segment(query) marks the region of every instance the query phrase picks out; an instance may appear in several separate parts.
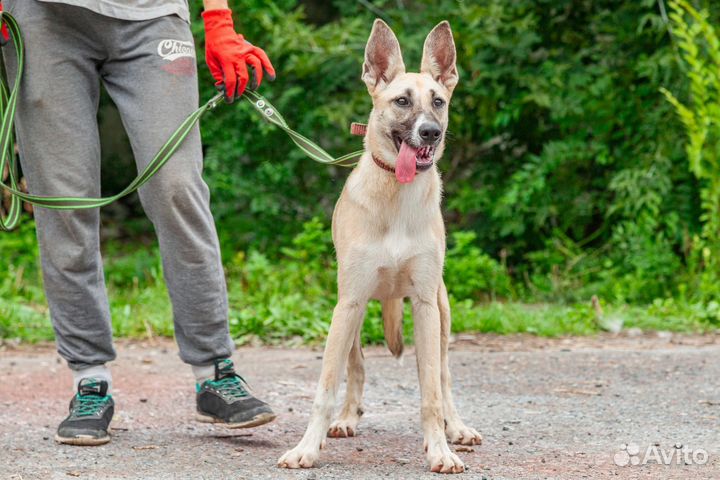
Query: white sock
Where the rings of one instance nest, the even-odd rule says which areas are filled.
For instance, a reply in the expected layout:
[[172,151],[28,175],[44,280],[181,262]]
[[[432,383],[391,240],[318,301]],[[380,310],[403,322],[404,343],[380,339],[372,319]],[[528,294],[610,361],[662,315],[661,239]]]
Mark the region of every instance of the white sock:
[[197,384],[201,384],[208,380],[214,380],[215,376],[215,364],[205,366],[192,366],[192,370],[194,375],[196,379]]
[[112,386],[112,378],[110,370],[105,364],[101,365],[97,365],[78,370],[72,370],[74,388],[74,392],[77,393],[79,383],[82,379],[89,378],[93,378],[99,380],[105,380],[108,384],[107,394],[110,394]]

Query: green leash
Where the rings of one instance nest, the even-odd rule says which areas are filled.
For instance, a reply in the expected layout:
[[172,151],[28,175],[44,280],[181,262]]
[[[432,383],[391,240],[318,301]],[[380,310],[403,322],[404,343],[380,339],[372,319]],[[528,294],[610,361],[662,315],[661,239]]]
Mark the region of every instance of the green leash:
[[[0,230],[9,231],[15,228],[19,222],[23,201],[39,207],[57,210],[91,209],[105,206],[135,191],[149,181],[170,159],[202,116],[223,101],[223,94],[218,94],[186,118],[160,149],[153,159],[127,187],[115,195],[101,198],[61,197],[38,196],[25,193],[19,190],[17,160],[12,132],[18,93],[24,66],[24,45],[19,25],[13,16],[4,11],[0,16],[0,24],[5,23],[12,37],[18,64],[14,85],[11,90],[5,77],[0,82],[0,175],[7,167],[9,174],[9,186],[0,181],[0,189],[5,189],[11,193],[10,207],[6,218],[0,218]],[[246,90],[242,96],[264,118],[286,132],[294,143],[309,157],[314,161],[328,165],[353,166],[363,150],[357,151],[335,158],[309,139],[290,128],[285,120],[273,105],[261,95],[253,91]]]

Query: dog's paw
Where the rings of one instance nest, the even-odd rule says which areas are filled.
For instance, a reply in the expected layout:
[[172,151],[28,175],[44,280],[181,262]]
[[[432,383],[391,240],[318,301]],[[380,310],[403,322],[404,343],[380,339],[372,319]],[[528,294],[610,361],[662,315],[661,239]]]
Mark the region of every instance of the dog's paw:
[[451,451],[445,439],[441,436],[423,439],[426,453],[426,457],[431,471],[437,473],[460,473],[464,472],[465,468],[464,464],[456,454]]
[[278,467],[294,469],[303,468],[311,468],[319,458],[319,451],[315,450],[307,450],[297,447],[286,452],[278,461]]
[[476,430],[466,426],[461,422],[458,423],[448,423],[445,429],[446,436],[449,442],[454,444],[469,445],[482,445],[482,435]]
[[456,454],[445,448],[446,451],[438,454],[428,454],[428,460],[431,472],[448,474],[455,473],[460,473],[464,472],[465,468],[464,464]]
[[353,437],[357,435],[357,428],[359,417],[343,417],[332,423],[328,430],[327,435],[328,437],[339,438]]

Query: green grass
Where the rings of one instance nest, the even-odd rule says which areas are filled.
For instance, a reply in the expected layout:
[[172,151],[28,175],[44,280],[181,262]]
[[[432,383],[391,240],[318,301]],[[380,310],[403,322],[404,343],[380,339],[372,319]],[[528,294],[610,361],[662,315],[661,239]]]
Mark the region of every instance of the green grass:
[[[273,259],[257,250],[225,254],[230,309],[229,314],[230,331],[237,343],[297,344],[322,342],[326,336],[336,298],[335,272],[336,268],[329,232],[320,222],[312,221]],[[454,245],[447,253],[446,277],[451,297],[454,332],[528,333],[546,336],[593,334],[600,331],[589,303],[568,304],[527,301],[497,301],[499,297],[513,297],[514,288],[502,268],[473,246],[471,236],[456,235]],[[117,337],[145,338],[173,335],[172,311],[163,279],[160,256],[156,247],[110,243],[104,247],[105,268],[114,332]],[[0,250],[13,253],[0,259],[0,311],[0,338],[14,338],[30,342],[51,340],[53,336],[44,296],[32,225],[29,221],[17,232],[0,237]],[[668,299],[658,300],[649,305],[604,305],[606,317],[622,318],[625,328],[687,332],[704,332],[716,329],[720,318],[720,304],[694,304]],[[382,343],[383,335],[379,302],[370,302],[363,330],[363,342]],[[412,341],[410,306],[405,304],[405,332],[408,343]]]
[[[228,279],[230,296],[230,326],[232,334],[238,344],[261,342],[272,344],[320,343],[325,339],[334,304],[334,291],[320,292],[310,295],[279,290],[270,281],[265,290],[248,291],[247,278],[231,274]],[[589,304],[564,305],[547,303],[536,304],[493,302],[475,304],[471,301],[456,301],[452,300],[453,332],[484,332],[501,334],[528,333],[544,336],[575,335],[590,335],[600,331],[595,322],[593,311]],[[164,283],[157,271],[141,284],[137,282],[129,287],[120,287],[110,280],[109,290],[115,336],[141,339],[157,336],[173,336],[172,311]],[[716,329],[715,322],[707,317],[706,309],[672,302],[657,302],[648,306],[606,306],[605,315],[622,316],[625,328],[639,328],[643,330],[665,330],[679,332],[704,332]],[[0,337],[13,338],[31,342],[53,339],[53,334],[46,308],[43,303],[30,303],[18,298],[13,301],[1,300],[0,305]],[[383,343],[383,333],[379,302],[370,302],[363,330],[363,340],[367,343]],[[405,333],[407,342],[412,344],[412,325],[410,307],[405,305]],[[112,278],[114,267],[108,266],[108,277]],[[276,268],[282,271],[282,266],[268,264],[268,268]]]

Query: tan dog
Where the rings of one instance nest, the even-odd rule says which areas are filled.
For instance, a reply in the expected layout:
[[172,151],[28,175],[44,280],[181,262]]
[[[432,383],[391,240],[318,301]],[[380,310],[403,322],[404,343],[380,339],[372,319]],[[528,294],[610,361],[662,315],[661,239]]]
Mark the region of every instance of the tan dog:
[[[427,459],[433,472],[451,473],[464,472],[464,463],[449,449],[447,441],[469,445],[480,444],[481,434],[462,423],[453,403],[448,358],[448,345],[451,319],[447,293],[442,277],[445,249],[445,231],[440,209],[441,181],[433,161],[442,156],[451,94],[458,81],[455,46],[449,24],[444,21],[434,28],[425,41],[421,73],[406,73],[398,41],[390,28],[382,21],[376,20],[366,47],[362,78],[367,85],[374,107],[370,116],[365,142],[365,152],[358,165],[350,175],[335,209],[333,220],[333,237],[338,259],[338,302],[334,312],[323,359],[322,371],[307,431],[298,445],[280,458],[279,466],[288,468],[311,467],[317,459],[326,434],[333,437],[355,436],[360,415],[364,378],[360,333],[368,301],[376,298],[382,303],[385,334],[389,349],[398,357],[402,351],[403,298],[409,297],[412,303],[417,360],[421,392],[421,413]],[[341,375],[347,362],[348,375],[347,398],[338,419],[329,426]]]

